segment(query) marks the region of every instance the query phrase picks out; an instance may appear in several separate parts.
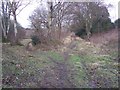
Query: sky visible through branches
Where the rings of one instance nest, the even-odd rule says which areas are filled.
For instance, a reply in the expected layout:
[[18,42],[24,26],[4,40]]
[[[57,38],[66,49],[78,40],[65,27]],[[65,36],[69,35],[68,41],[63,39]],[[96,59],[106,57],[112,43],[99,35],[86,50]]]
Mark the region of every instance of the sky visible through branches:
[[[22,10],[20,14],[18,16],[17,14],[17,19],[20,24],[24,27],[26,28],[30,27],[29,16],[33,13],[31,12],[35,10],[33,9],[35,9],[39,6],[38,5],[42,4],[41,5],[45,6],[45,1],[46,1],[48,0],[44,0],[44,2],[43,3],[39,3],[38,0],[34,0],[32,3]],[[120,0],[113,0],[115,1],[111,0],[104,0],[105,4],[107,5],[111,4],[112,6],[113,7],[109,7],[108,10],[110,14],[110,17],[113,23],[117,18],[118,20],[118,3]],[[91,1],[89,0],[69,0],[72,1],[79,1],[77,2],[82,1]]]

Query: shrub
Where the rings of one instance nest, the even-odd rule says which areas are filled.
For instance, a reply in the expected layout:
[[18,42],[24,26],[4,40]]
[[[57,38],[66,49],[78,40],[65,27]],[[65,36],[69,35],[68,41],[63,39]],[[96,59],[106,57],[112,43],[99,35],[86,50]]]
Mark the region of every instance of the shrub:
[[84,37],[86,34],[86,30],[82,28],[82,29],[77,30],[75,33],[76,36],[80,36],[78,37],[84,38]]
[[115,21],[114,23],[117,28],[120,28],[120,18],[116,20]]
[[32,43],[33,45],[37,45],[37,44],[41,43],[39,37],[35,35],[34,35],[30,38],[32,39]]
[[95,33],[109,30],[110,29],[114,29],[115,28],[114,23],[112,23],[110,18],[106,19],[99,19],[95,20],[92,24],[91,33]]

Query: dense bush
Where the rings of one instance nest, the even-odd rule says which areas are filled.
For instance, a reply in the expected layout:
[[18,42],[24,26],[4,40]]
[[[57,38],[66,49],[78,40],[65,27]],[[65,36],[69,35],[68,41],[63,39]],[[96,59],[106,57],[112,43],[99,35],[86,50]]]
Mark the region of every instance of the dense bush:
[[75,32],[75,35],[80,37],[83,38],[84,38],[85,35],[86,37],[86,30],[83,28],[80,29]]
[[91,30],[92,33],[100,32],[105,31],[110,29],[114,29],[115,27],[114,23],[112,23],[110,18],[106,19],[98,19],[93,22]]
[[41,43],[39,37],[35,35],[34,35],[30,38],[32,39],[32,43],[33,45],[37,45],[37,44]]
[[114,23],[117,28],[120,28],[120,18],[116,20],[115,21]]
[[110,18],[107,19],[102,21],[104,22],[101,23],[102,25],[103,32],[105,30],[107,30],[115,28],[114,25],[114,23],[112,23]]
[[[103,32],[107,31],[111,29],[114,29],[115,28],[115,24],[111,22],[111,19],[109,18],[105,19],[103,18],[99,18],[95,20],[94,20],[92,24],[92,28],[90,28],[90,30],[91,34]],[[73,31],[74,33],[75,31],[75,35],[80,37],[84,39],[86,36],[87,35],[86,30],[85,24],[83,24],[83,26],[74,27],[76,26],[72,27]],[[118,21],[117,20],[117,22],[118,22]]]
[[115,29],[115,25],[116,24],[112,23],[111,22],[110,29]]

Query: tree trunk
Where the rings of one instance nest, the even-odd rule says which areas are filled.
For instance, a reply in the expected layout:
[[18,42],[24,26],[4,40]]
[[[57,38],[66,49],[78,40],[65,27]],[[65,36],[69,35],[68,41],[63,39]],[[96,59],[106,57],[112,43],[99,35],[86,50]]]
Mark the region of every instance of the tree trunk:
[[6,14],[4,13],[6,13],[4,9],[5,9],[4,3],[3,0],[2,1],[2,11],[3,15],[1,19],[2,23],[1,21],[1,27],[3,31],[3,35],[6,40],[7,38],[6,31],[6,27],[5,22],[6,22],[5,18]]
[[4,19],[3,21],[1,18],[0,22],[1,20],[0,24],[1,26],[1,30],[3,34],[3,38],[7,39],[6,31],[4,27],[5,27]]
[[8,13],[9,11],[8,16],[8,22],[7,33],[8,34],[10,27],[10,19],[11,9],[9,9]]
[[61,23],[58,24],[59,36],[59,41],[61,38]]
[[48,16],[48,28],[49,26],[48,31],[48,38],[51,39],[52,35],[51,37],[52,25],[52,2],[48,2],[48,11],[49,9]]
[[91,35],[89,26],[87,22],[86,23],[86,28],[87,38],[89,41],[90,35]]
[[15,11],[13,17],[14,15],[14,28],[15,38],[17,35],[17,23],[16,14]]
[[13,12],[14,22],[14,39],[11,43],[11,45],[13,45],[20,44],[17,36],[18,31],[17,30],[17,23],[16,14],[17,13]]

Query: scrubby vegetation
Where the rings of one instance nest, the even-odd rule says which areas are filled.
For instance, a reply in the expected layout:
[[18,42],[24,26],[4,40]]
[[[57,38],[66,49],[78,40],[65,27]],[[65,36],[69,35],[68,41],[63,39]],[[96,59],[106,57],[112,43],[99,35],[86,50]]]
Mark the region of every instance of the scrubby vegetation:
[[[117,41],[113,40],[116,42],[111,42],[111,41],[105,45],[100,46],[94,43],[87,42],[81,39],[80,39],[76,41],[73,41],[67,45],[60,46],[58,50],[54,50],[44,51],[40,50],[40,49],[33,52],[27,52],[24,48],[24,46],[14,46],[4,45],[3,48],[3,67],[2,65],[3,71],[3,87],[32,87],[36,88],[41,87],[39,88],[45,87],[49,87],[54,88],[54,87],[58,88],[59,87],[84,88],[112,88],[117,88],[118,86],[118,67],[119,65],[117,61]],[[67,48],[63,50],[62,50],[65,46]],[[115,54],[116,51],[116,56]]]
[[116,27],[119,28],[120,28],[120,19],[118,19],[114,22]]
[[31,37],[32,41],[32,44],[35,45],[40,44],[40,40],[39,37],[34,35],[34,36]]
[[[110,17],[109,19],[109,15],[108,8],[101,1],[97,2],[56,2],[56,1],[45,3],[48,4],[48,8],[44,7],[42,4],[35,9],[29,18],[31,23],[31,28],[29,29],[34,31],[31,36],[31,38],[24,39],[25,34],[25,30],[17,21],[16,12],[22,4],[23,0],[18,0],[18,2],[14,2],[9,0],[1,3],[1,7],[0,14],[0,28],[3,38],[0,40],[3,40],[2,45],[2,74],[3,72],[2,79],[2,87],[5,88],[119,88],[118,82],[119,72],[118,67],[119,69],[118,56],[118,30],[114,28],[119,26],[119,19],[112,23]],[[11,17],[14,17],[12,22]]]

